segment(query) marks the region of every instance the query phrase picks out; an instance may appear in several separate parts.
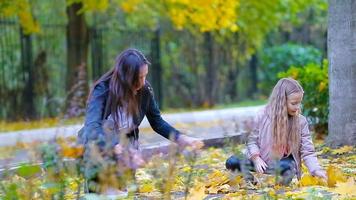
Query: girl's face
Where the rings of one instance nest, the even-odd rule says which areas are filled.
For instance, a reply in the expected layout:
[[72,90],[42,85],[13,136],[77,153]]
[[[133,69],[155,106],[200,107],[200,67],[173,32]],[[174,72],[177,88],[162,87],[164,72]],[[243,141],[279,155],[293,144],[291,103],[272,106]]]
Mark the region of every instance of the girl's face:
[[148,74],[148,65],[146,64],[144,65],[140,68],[139,78],[138,85],[136,89],[137,90],[139,90],[144,86],[147,74]]
[[301,92],[297,92],[299,93],[294,93],[290,94],[287,98],[287,110],[289,115],[291,116],[295,116],[300,113],[299,112],[301,107],[301,103],[303,98],[303,93]]

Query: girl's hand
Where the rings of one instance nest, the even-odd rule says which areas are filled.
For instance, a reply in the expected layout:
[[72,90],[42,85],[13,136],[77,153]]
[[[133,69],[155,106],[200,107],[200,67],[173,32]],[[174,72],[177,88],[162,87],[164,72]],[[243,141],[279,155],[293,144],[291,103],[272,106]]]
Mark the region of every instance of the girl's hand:
[[318,170],[316,171],[312,174],[318,177],[323,178],[325,180],[327,180],[327,176],[325,171],[323,170]]
[[267,168],[268,167],[266,163],[258,156],[254,158],[253,161],[255,168],[255,170],[259,173],[264,173],[264,172]]
[[177,144],[181,147],[189,147],[193,149],[193,150],[197,150],[201,149],[204,145],[205,144],[201,141],[195,138],[190,137],[185,135],[180,135],[177,140]]

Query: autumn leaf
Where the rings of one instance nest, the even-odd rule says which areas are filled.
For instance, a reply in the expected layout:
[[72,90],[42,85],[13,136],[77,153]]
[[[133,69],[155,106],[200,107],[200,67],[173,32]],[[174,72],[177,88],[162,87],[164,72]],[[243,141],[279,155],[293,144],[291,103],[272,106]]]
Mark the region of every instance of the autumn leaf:
[[205,184],[200,182],[196,182],[191,191],[190,191],[187,199],[190,200],[200,200],[204,199],[207,195],[205,193]]
[[350,177],[347,182],[340,182],[336,183],[336,188],[332,191],[334,192],[342,195],[351,196],[355,196],[356,198],[356,186],[354,178]]
[[300,186],[315,186],[317,185],[326,186],[326,184],[324,180],[318,177],[310,176],[312,175],[306,174],[308,175],[304,175],[301,179],[299,183]]
[[342,147],[341,148],[332,150],[332,154],[334,155],[338,155],[350,152],[352,152],[353,148],[352,146],[348,146],[346,145]]
[[77,158],[83,155],[84,151],[84,147],[82,146],[71,146],[63,144],[61,146],[62,150],[61,148],[61,153],[63,157],[72,158]]
[[142,183],[144,184],[140,185],[139,190],[140,193],[146,193],[153,192],[154,190],[154,186],[152,182],[145,182],[147,183]]
[[243,181],[243,177],[241,175],[237,175],[237,176],[230,178],[229,183],[230,186],[235,187],[239,187],[240,185]]
[[246,199],[247,191],[248,190],[242,190],[232,193],[230,193],[224,196],[223,200],[235,200]]
[[212,187],[214,187],[225,184],[229,182],[229,178],[227,174],[221,171],[217,170],[214,171],[214,172],[208,175],[208,183],[206,185],[207,188]]
[[338,167],[331,165],[329,165],[328,169],[327,167],[328,185],[330,187],[334,187],[337,182],[346,182],[346,178],[344,174]]

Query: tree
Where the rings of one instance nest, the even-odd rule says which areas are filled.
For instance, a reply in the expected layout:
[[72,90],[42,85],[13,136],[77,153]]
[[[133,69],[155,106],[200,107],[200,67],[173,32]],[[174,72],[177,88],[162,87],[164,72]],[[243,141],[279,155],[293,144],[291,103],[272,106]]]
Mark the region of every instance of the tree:
[[67,31],[67,72],[66,79],[67,77],[66,86],[66,91],[69,91],[76,82],[78,77],[78,69],[82,64],[86,65],[87,61],[88,53],[88,27],[85,18],[84,13],[79,13],[83,6],[82,3],[74,3],[70,5],[66,8],[68,18]]
[[329,9],[328,42],[329,75],[330,112],[329,117],[329,134],[326,142],[331,146],[336,146],[348,144],[351,145],[356,145],[356,65],[356,47],[356,24],[355,26],[356,17],[355,13],[356,9],[356,0],[345,0],[341,1],[335,0],[329,0]]

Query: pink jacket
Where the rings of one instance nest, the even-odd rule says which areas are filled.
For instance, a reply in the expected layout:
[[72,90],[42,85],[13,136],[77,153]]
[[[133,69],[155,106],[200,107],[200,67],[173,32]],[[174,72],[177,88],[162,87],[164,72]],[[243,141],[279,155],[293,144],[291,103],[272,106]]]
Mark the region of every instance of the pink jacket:
[[[255,155],[259,155],[269,166],[269,163],[273,162],[272,157],[272,153],[271,149],[272,145],[272,136],[270,127],[271,123],[271,119],[266,111],[265,107],[257,114],[254,120],[253,130],[248,137],[247,145],[246,150],[246,155],[248,159]],[[309,130],[308,126],[308,122],[304,116],[300,115],[301,137],[301,141],[299,151],[292,152],[292,155],[295,161],[298,180],[301,178],[301,160],[303,160],[310,173],[313,175],[316,170],[322,169],[318,162],[314,147]]]

